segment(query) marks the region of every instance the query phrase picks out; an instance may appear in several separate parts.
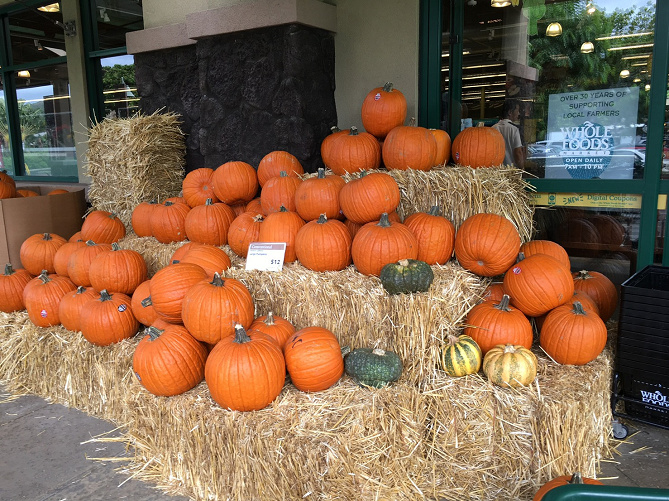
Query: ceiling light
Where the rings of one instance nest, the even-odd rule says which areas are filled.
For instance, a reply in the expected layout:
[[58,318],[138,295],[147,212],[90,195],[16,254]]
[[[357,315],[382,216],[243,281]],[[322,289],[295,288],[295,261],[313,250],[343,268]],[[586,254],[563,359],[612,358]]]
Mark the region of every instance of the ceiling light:
[[491,6],[494,7],[506,7],[512,4],[510,0],[491,0]]
[[18,71],[17,75],[22,78],[30,78],[31,76],[29,70],[20,70],[22,71]]
[[621,78],[628,78],[630,75],[630,71],[627,69],[623,69],[619,74]]
[[553,37],[558,36],[562,34],[562,27],[560,23],[556,22],[552,22],[547,26],[546,31],[546,36],[550,36]]
[[581,47],[580,51],[585,54],[594,52],[594,44],[591,42],[587,41],[582,44]]
[[637,83],[641,82],[641,79],[639,78],[635,78],[633,81],[633,83]]
[[43,12],[47,12],[51,13],[56,12],[60,12],[60,8],[59,3],[54,3],[39,7],[36,9]]

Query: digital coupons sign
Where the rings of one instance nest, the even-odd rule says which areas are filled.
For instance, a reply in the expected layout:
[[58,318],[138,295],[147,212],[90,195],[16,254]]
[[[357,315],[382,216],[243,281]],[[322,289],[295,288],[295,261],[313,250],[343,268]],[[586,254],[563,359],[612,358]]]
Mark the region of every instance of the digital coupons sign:
[[644,150],[635,149],[639,91],[638,87],[632,87],[554,94],[549,97],[547,132],[549,147],[546,154],[545,178],[599,179],[632,179],[635,161],[643,163],[645,156]]

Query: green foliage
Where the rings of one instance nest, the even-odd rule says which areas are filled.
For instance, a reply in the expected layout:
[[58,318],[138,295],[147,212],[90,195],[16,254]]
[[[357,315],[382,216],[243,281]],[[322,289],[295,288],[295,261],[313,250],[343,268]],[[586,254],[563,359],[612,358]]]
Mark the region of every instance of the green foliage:
[[135,86],[135,78],[134,65],[121,65],[117,64],[110,67],[102,67],[103,77],[103,90],[112,90],[122,88],[124,87],[124,83],[130,86]]

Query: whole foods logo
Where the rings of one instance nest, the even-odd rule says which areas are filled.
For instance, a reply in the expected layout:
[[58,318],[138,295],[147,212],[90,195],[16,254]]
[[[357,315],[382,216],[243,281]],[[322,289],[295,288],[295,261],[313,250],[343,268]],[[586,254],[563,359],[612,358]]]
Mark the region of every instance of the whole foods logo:
[[668,397],[664,395],[658,390],[654,392],[649,392],[641,390],[642,401],[648,403],[662,407],[666,407],[669,408],[669,404]]
[[582,125],[571,127],[560,127],[564,137],[560,154],[563,165],[571,177],[575,179],[588,179],[599,177],[610,164],[614,146],[614,139],[611,133],[612,127],[586,121]]

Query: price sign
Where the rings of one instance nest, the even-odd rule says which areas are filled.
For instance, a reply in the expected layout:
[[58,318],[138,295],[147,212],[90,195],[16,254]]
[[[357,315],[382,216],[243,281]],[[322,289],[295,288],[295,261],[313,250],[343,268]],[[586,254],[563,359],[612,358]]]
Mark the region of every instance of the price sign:
[[263,242],[254,242],[249,245],[246,263],[246,270],[281,271],[283,265],[286,247],[286,242],[267,243]]

